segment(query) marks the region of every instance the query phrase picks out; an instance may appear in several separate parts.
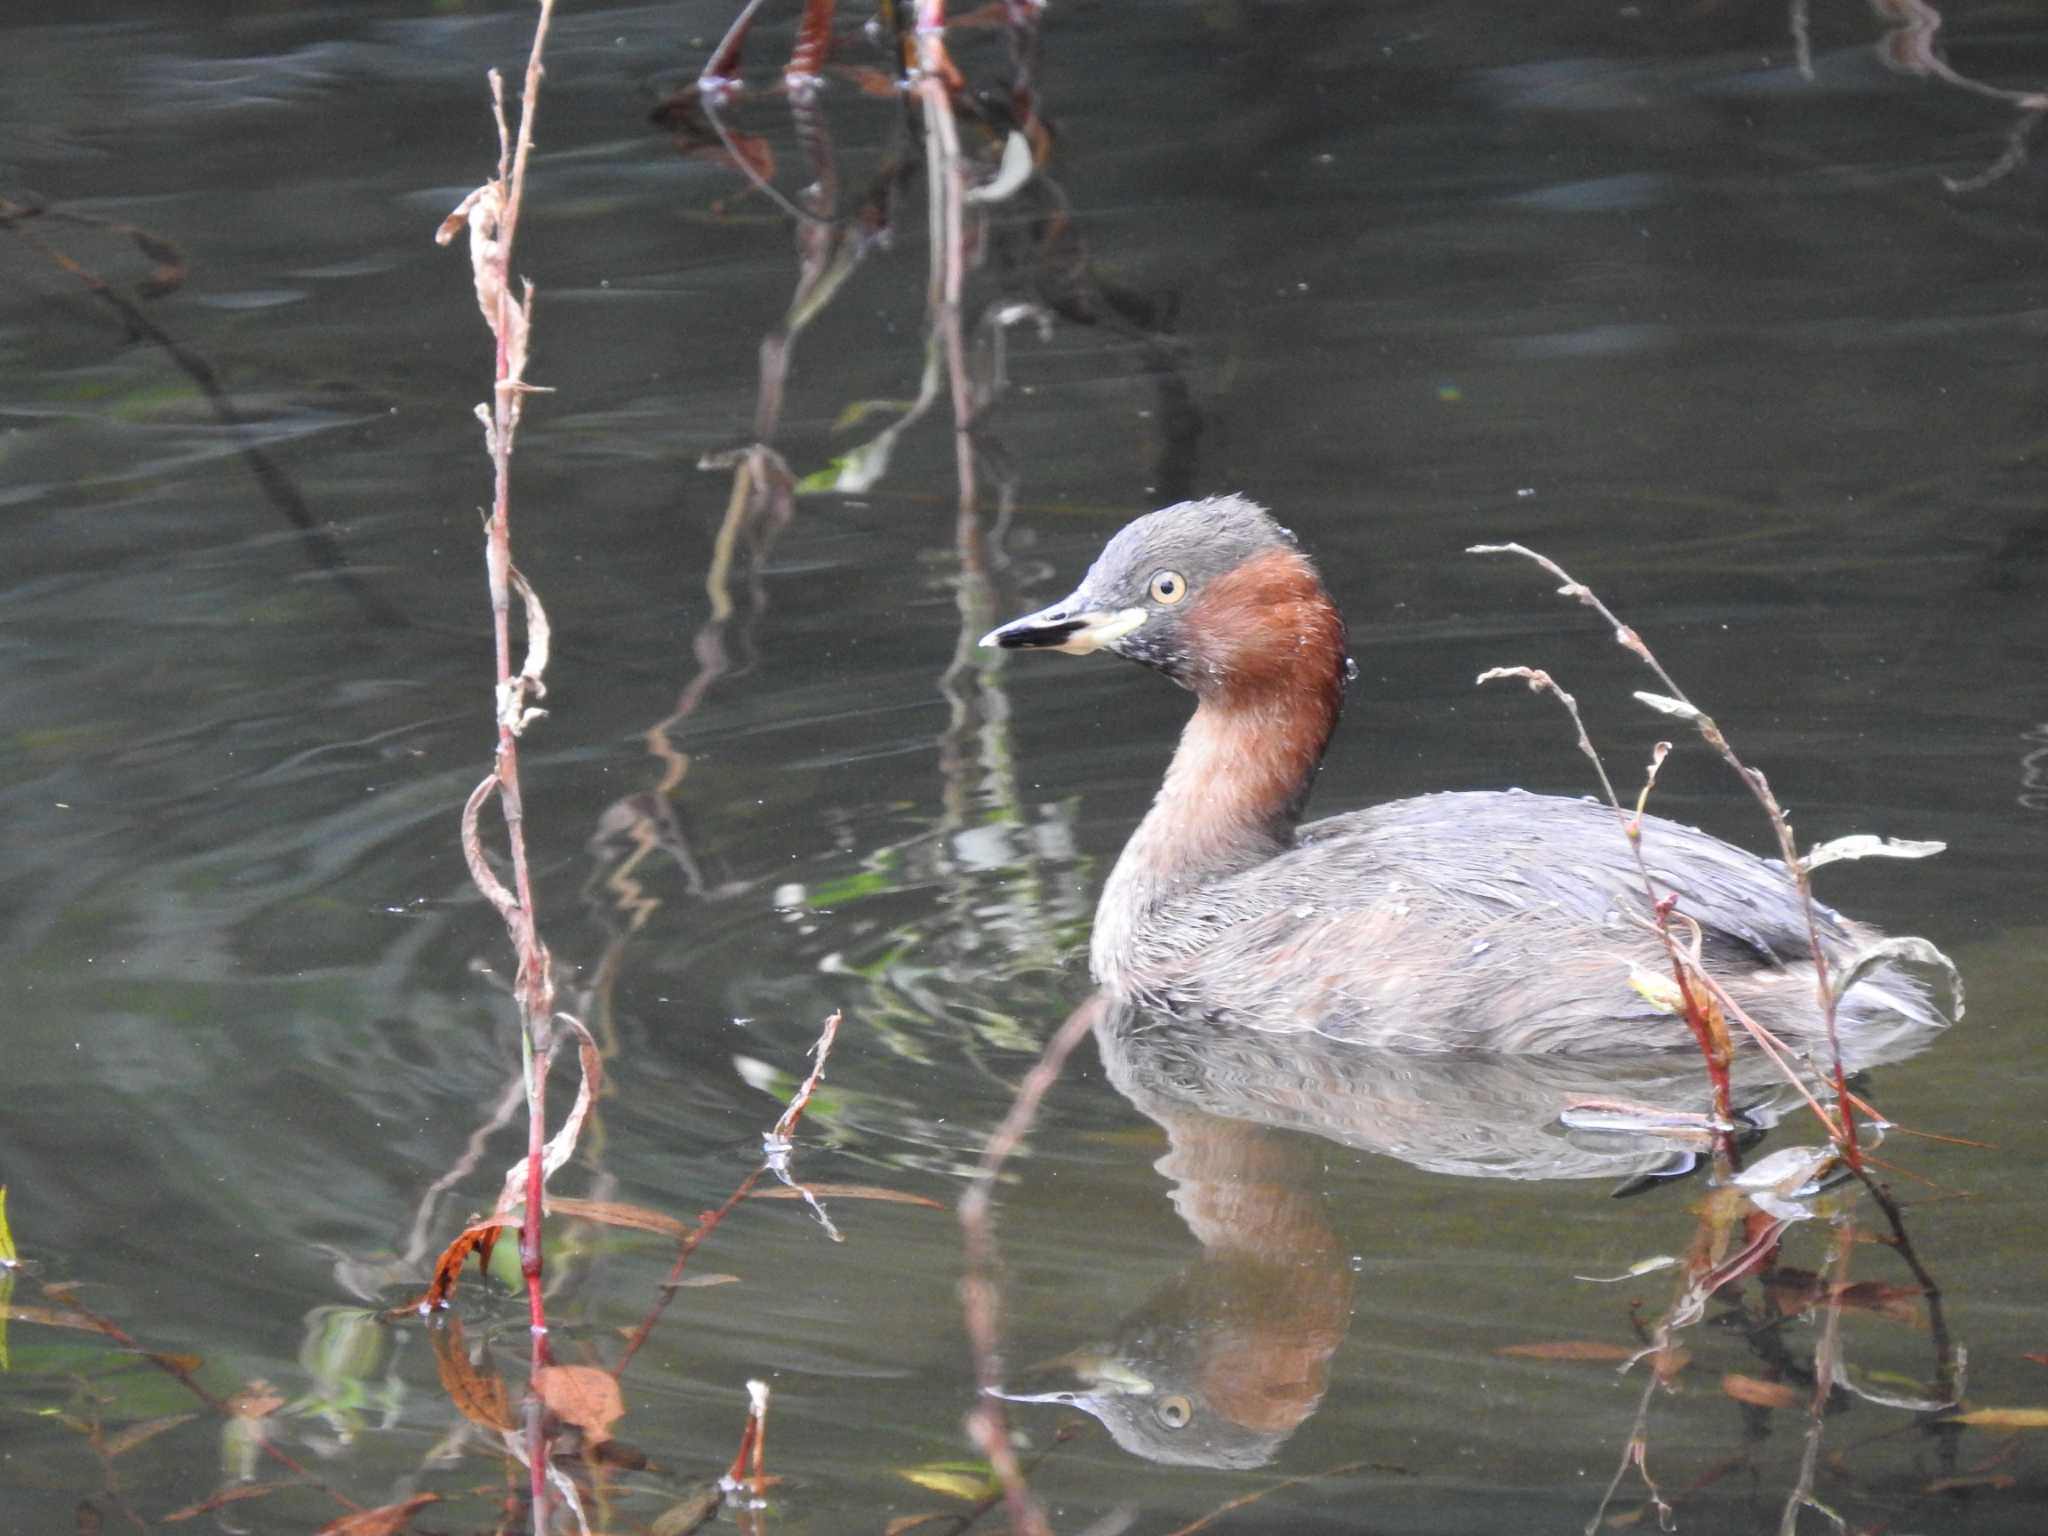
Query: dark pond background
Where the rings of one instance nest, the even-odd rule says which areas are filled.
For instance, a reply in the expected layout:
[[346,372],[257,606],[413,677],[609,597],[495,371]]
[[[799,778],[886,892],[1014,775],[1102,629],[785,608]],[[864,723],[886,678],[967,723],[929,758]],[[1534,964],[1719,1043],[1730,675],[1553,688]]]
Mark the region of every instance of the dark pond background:
[[[1940,860],[1830,869],[1827,899],[1948,948],[1969,978],[1968,1020],[1868,1089],[1903,1124],[1992,1144],[1886,1143],[1959,1338],[1976,1406],[2048,1404],[2041,1226],[2048,776],[2047,161],[2001,165],[2026,91],[2048,89],[2048,25],[2031,5],[1810,5],[1812,79],[1795,68],[1790,12],[1771,3],[1086,3],[1046,12],[1039,86],[1057,139],[1044,176],[993,215],[966,304],[987,378],[991,314],[1010,303],[1005,390],[979,428],[982,544],[960,537],[947,399],[846,469],[919,391],[927,248],[921,171],[902,186],[892,229],[799,336],[772,444],[813,488],[710,585],[733,474],[699,462],[752,439],[761,352],[798,279],[790,222],[710,157],[680,155],[648,113],[695,73],[735,7],[692,0],[559,15],[516,266],[539,285],[532,404],[515,465],[515,549],[550,607],[558,655],[524,762],[542,925],[614,1080],[556,1190],[694,1216],[743,1177],[826,1012],[848,1019],[795,1161],[801,1176],[952,1200],[1040,1044],[1083,996],[1093,894],[1158,779],[1185,700],[1114,663],[974,653],[990,622],[1059,595],[1125,518],[1176,496],[1238,489],[1275,507],[1317,554],[1349,614],[1361,676],[1317,797],[1324,811],[1439,787],[1591,787],[1552,706],[1471,683],[1490,664],[1545,665],[1576,691],[1625,781],[1661,730],[1628,696],[1644,676],[1531,567],[1461,554],[1477,540],[1524,539],[1599,587],[1772,777],[1808,841],[1857,830],[1945,840]],[[8,1018],[0,1064],[0,1180],[20,1251],[151,1350],[198,1356],[211,1390],[270,1383],[272,1436],[358,1504],[438,1491],[417,1529],[490,1529],[503,1452],[450,1405],[421,1324],[381,1325],[521,1148],[516,1117],[460,1163],[517,1071],[503,932],[463,870],[455,817],[492,751],[479,430],[490,359],[462,256],[433,246],[434,225],[493,163],[483,71],[524,61],[528,6],[147,3],[7,8],[0,20],[0,190],[18,216],[0,234],[0,774]],[[1162,1532],[1293,1476],[1215,1530],[1576,1531],[1627,1442],[1644,1369],[1498,1353],[1564,1339],[1630,1347],[1670,1282],[1582,1283],[1691,1242],[1698,1180],[1615,1201],[1606,1182],[1469,1179],[1333,1140],[1286,1140],[1326,1287],[1327,1390],[1259,1470],[1154,1465],[1091,1427],[1035,1474],[1056,1529]],[[905,1473],[963,1458],[973,1376],[956,1300],[960,1234],[948,1209],[839,1199],[837,1244],[794,1203],[747,1206],[692,1261],[738,1282],[683,1292],[630,1372],[619,1435],[648,1453],[591,1522],[636,1531],[732,1454],[749,1376],[772,1383],[770,1530],[857,1532],[962,1503]],[[1108,1336],[1201,1253],[1156,1163],[1167,1144],[1085,1044],[999,1194],[1012,1358],[1027,1362]],[[0,1528],[63,1531],[85,1498],[118,1530],[204,1499],[244,1470],[218,1419],[203,1413],[102,1465],[86,1437],[195,1407],[173,1381],[95,1335],[13,1322],[0,1389]],[[1976,1428],[1942,1448],[1906,1411],[1859,1399],[1829,1423],[1819,1493],[1855,1524],[1899,1531],[2035,1532],[2048,1517],[2039,1435]],[[1741,1336],[1709,1325],[1649,1421],[1651,1462],[1688,1531],[1775,1530],[1806,1419],[1730,1401],[1720,1379],[1761,1369]],[[558,1220],[553,1305],[563,1358],[603,1359],[650,1305],[669,1254],[662,1238]],[[822,99],[849,205],[901,147],[897,106],[834,78]],[[1688,745],[1659,788],[1664,811],[1760,845],[1740,786]],[[1854,1370],[1904,1396],[1932,1370],[1926,1332],[1856,1311],[1842,1325]],[[341,1506],[299,1487],[199,1518],[256,1531],[312,1531]],[[518,1386],[523,1305],[472,1279],[460,1311]],[[795,194],[803,156],[783,103],[745,108]],[[749,77],[773,80],[798,6],[765,12]],[[1002,77],[998,33],[954,38],[976,84]],[[1891,1253],[1862,1244],[1853,1277],[1907,1284]],[[1039,1449],[1071,1413],[1026,1405],[1014,1420]],[[152,330],[141,335],[65,261],[114,285]],[[164,252],[183,256],[174,292],[139,294]],[[1820,1223],[1787,1260],[1821,1266]]]

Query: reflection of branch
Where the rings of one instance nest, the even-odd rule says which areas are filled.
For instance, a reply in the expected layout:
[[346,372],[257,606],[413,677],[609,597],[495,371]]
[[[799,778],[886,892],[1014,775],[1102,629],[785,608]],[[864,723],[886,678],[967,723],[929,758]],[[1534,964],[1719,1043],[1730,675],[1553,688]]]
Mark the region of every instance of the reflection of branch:
[[1072,1012],[1019,1085],[1010,1109],[987,1141],[973,1182],[958,1204],[965,1260],[960,1294],[982,1396],[968,1415],[968,1430],[1005,1487],[1013,1528],[1027,1536],[1050,1536],[1045,1516],[1026,1484],[1006,1428],[1007,1420],[1000,1398],[992,1395],[1003,1379],[1000,1358],[1001,1301],[996,1275],[997,1248],[991,1208],[991,1189],[1034,1121],[1040,1101],[1058,1078],[1068,1056],[1107,1005],[1104,995],[1097,992]]
[[717,1210],[705,1214],[697,1227],[688,1233],[681,1242],[669,1273],[659,1288],[657,1300],[630,1337],[623,1353],[611,1368],[613,1379],[620,1379],[661,1318],[682,1283],[684,1272],[691,1255],[721,1222],[749,1196],[764,1175],[785,1170],[791,1141],[798,1123],[820,1079],[842,1016],[837,1010],[825,1021],[814,1049],[814,1068],[793,1096],[772,1131],[764,1138],[765,1156]]
[[2048,93],[2000,88],[1957,72],[1934,48],[1943,20],[1942,13],[1924,0],[1871,0],[1872,10],[1892,28],[1876,44],[1877,55],[1885,66],[1899,73],[1938,80],[1954,88],[2012,105],[2018,115],[2008,131],[2007,148],[1992,165],[1972,177],[1942,177],[1944,186],[1952,193],[1973,192],[1993,184],[2026,162],[2028,141],[2048,110]]
[[1784,1505],[1778,1536],[1796,1536],[1799,1512],[1803,1508],[1815,1508],[1839,1530],[1847,1528],[1839,1515],[1818,1500],[1814,1493],[1814,1482],[1823,1435],[1825,1415],[1839,1367],[1841,1298],[1845,1286],[1849,1252],[1854,1236],[1854,1224],[1846,1216],[1836,1223],[1827,1267],[1823,1325],[1814,1351],[1813,1384],[1808,1406],[1808,1423],[1798,1477]]
[[948,82],[958,78],[944,47],[944,0],[918,0],[917,51],[919,69],[913,88],[923,109],[927,163],[931,270],[927,293],[927,322],[942,344],[951,386],[960,508],[970,508],[974,501],[974,472],[970,429],[973,411],[960,323],[965,255],[963,200],[966,191],[957,131]]
[[157,267],[137,291],[145,298],[173,291],[186,277],[183,258],[170,243],[142,229],[0,197],[0,226],[78,281],[119,316],[130,336],[148,340],[166,355],[199,389],[218,419],[232,431],[237,443],[236,452],[271,504],[298,530],[302,548],[311,564],[331,574],[377,629],[410,627],[412,620],[363,582],[352,569],[341,546],[321,524],[294,481],[258,443],[252,420],[233,401],[208,361],[172,337],[141,306],[104,277],[42,237],[29,223],[38,217],[101,228],[127,235]]

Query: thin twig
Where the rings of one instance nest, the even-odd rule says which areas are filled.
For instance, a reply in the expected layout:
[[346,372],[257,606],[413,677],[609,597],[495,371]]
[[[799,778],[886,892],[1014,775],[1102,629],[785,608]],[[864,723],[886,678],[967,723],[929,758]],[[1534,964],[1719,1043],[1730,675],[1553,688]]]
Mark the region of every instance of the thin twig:
[[1000,1299],[995,1277],[997,1247],[991,1212],[991,1191],[1004,1166],[1034,1122],[1041,1099],[1059,1077],[1067,1057],[1109,1004],[1098,992],[1074,1009],[1018,1086],[1011,1107],[986,1143],[973,1180],[957,1207],[963,1234],[964,1270],[959,1289],[982,1397],[967,1419],[968,1434],[990,1462],[1004,1488],[1014,1531],[1026,1536],[1050,1536],[1050,1526],[1026,1482],[1010,1441],[1001,1400],[992,1393],[1001,1386]]
[[1615,640],[1647,665],[1663,686],[1668,699],[1637,695],[1659,709],[1673,702],[1680,708],[1666,711],[1686,717],[1747,786],[1766,814],[1801,905],[1819,1006],[1829,1050],[1829,1065],[1840,1119],[1831,1132],[1850,1168],[1861,1167],[1861,1150],[1837,1033],[1836,1004],[1808,871],[1800,857],[1790,823],[1761,771],[1746,767],[1711,717],[1694,704],[1666,671],[1640,636],[1615,616],[1598,595],[1549,558],[1518,543],[1472,546],[1471,553],[1514,553],[1530,560],[1563,582],[1560,593],[1596,611],[1611,627]]

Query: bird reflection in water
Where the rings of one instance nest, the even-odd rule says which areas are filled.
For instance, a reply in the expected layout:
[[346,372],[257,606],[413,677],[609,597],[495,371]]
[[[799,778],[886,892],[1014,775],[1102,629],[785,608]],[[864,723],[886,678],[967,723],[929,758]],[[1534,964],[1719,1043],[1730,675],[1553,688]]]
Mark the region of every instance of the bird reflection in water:
[[[1314,1035],[1224,1029],[1139,1008],[1099,992],[1085,1004],[1108,1080],[1166,1134],[1169,1149],[1156,1165],[1200,1253],[1100,1338],[1012,1376],[998,1394],[1010,1402],[1071,1405],[1096,1417],[1127,1452],[1164,1464],[1243,1469],[1265,1465],[1323,1400],[1332,1358],[1350,1326],[1355,1278],[1324,1193],[1328,1143],[1389,1156],[1430,1174],[1514,1180],[1611,1179],[1625,1192],[1691,1171],[1714,1133],[1689,1107],[1701,1101],[1698,1058],[1664,1051],[1602,1057],[1418,1054],[1375,1050]],[[1800,1095],[1760,1053],[1741,1054],[1731,1067],[1735,1099],[1755,1134],[1804,1109]],[[1924,1041],[1891,1036],[1845,1043],[1845,1067],[1853,1073],[1907,1056]]]

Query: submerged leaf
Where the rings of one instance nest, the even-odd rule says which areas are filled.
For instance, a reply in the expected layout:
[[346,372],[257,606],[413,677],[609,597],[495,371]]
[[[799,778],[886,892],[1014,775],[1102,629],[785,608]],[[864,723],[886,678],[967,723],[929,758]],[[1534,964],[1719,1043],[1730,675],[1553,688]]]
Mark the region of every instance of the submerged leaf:
[[194,1419],[198,1415],[188,1412],[149,1420],[130,1425],[108,1439],[103,1446],[103,1454],[110,1460],[136,1448],[160,1434]]
[[561,1419],[583,1430],[587,1441],[600,1441],[609,1437],[611,1425],[626,1412],[617,1380],[608,1372],[597,1367],[576,1365],[544,1366],[533,1378],[534,1387],[544,1404]]
[[80,1313],[30,1305],[4,1305],[0,1310],[0,1317],[40,1325],[103,1333],[107,1330],[96,1320]]
[[240,1483],[221,1490],[206,1499],[179,1509],[161,1517],[163,1523],[178,1523],[215,1510],[223,1506],[262,1497],[274,1492],[301,1486],[298,1482],[280,1480],[260,1483]]
[[421,1492],[404,1501],[346,1515],[319,1528],[314,1536],[395,1536],[409,1524],[412,1514],[427,1504],[439,1501],[441,1495],[431,1492]]
[[429,1334],[441,1383],[455,1407],[471,1422],[495,1431],[516,1429],[518,1423],[509,1406],[509,1392],[503,1377],[494,1371],[487,1372],[469,1359],[458,1319],[450,1318],[446,1326],[431,1328]]
[[979,1502],[1000,1490],[991,1467],[986,1462],[966,1461],[947,1461],[900,1469],[898,1475],[918,1486],[939,1494],[966,1502]]
[[667,1509],[650,1526],[650,1536],[690,1536],[716,1516],[724,1501],[724,1492],[718,1482],[712,1481],[701,1486],[692,1494]]
[[1801,1407],[1808,1399],[1806,1394],[1784,1383],[1772,1382],[1745,1375],[1730,1373],[1723,1376],[1722,1387],[1724,1394],[1738,1402],[1757,1407],[1791,1409]]
[[1501,1347],[1494,1351],[1495,1355],[1539,1359],[1574,1361],[1617,1362],[1634,1359],[1639,1351],[1613,1342],[1589,1340],[1566,1340],[1528,1343]]

